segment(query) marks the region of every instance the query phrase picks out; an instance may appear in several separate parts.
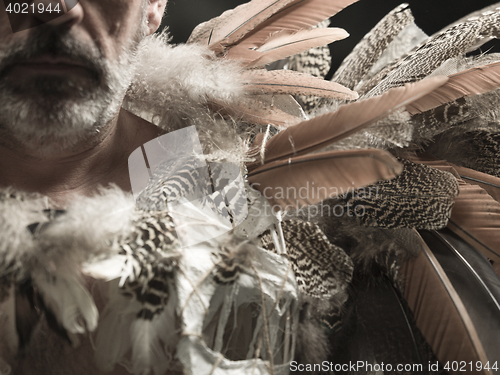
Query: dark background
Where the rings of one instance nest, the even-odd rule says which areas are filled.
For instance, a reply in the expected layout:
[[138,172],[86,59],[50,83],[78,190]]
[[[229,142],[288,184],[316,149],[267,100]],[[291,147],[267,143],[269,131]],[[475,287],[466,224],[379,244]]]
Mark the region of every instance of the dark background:
[[[333,17],[330,26],[344,28],[352,35],[345,40],[332,44],[333,59],[332,66],[337,67],[358,41],[386,14],[404,1],[398,0],[361,0],[345,9]],[[167,15],[163,24],[168,27],[173,38],[172,43],[180,43],[186,41],[194,27],[198,24],[219,15],[225,10],[233,8],[247,1],[231,0],[169,0],[167,6]],[[474,11],[495,3],[496,1],[486,0],[410,0],[409,3],[417,24],[425,32],[430,35],[456,20]],[[493,41],[483,46],[482,51],[492,50],[496,52],[500,52],[500,43]]]

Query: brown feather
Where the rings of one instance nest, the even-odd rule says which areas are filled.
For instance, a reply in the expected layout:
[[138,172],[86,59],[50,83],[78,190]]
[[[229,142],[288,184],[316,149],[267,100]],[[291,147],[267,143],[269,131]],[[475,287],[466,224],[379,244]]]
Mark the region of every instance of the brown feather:
[[[350,35],[345,30],[338,28],[316,28],[309,30],[303,30],[293,33],[287,30],[273,34],[265,43],[254,51],[246,49],[249,52],[254,52],[250,55],[255,55],[247,65],[249,67],[261,67],[278,60],[318,47],[346,38]],[[227,58],[237,59],[233,52],[243,50],[240,48],[233,48],[228,51]]]
[[296,0],[276,0],[270,3],[269,0],[254,0],[247,3],[240,5],[233,9],[227,11],[219,16],[197,26],[193,31],[187,43],[195,43],[213,46],[223,43],[228,44],[233,44],[281,9]]
[[359,150],[336,151],[296,157],[263,165],[255,169],[248,175],[248,179],[254,188],[262,192],[267,199],[274,205],[279,205],[283,208],[292,206],[296,208],[313,204],[338,195],[342,192],[368,185],[382,179],[390,179],[401,173],[402,167],[393,156],[383,150],[371,149],[357,149]]
[[311,28],[336,14],[349,5],[358,0],[295,0],[290,4],[261,24],[252,32],[247,35],[240,41],[239,46],[250,48],[258,47],[265,43],[270,35],[285,30],[297,31]]
[[[421,238],[423,251],[417,258],[407,261],[402,269],[403,294],[413,312],[418,327],[433,349],[434,353],[442,363],[457,361],[473,362],[480,361],[486,365],[487,358],[483,347],[469,315],[465,307],[453,286],[435,257]],[[483,370],[482,374],[491,374],[491,371]]]
[[443,104],[451,102],[462,97],[466,97],[485,93],[491,91],[500,87],[500,62],[473,68],[449,76],[448,82],[434,91],[415,101],[405,108],[411,115],[424,112],[437,107]]
[[305,74],[289,70],[278,70],[268,71],[264,69],[248,70],[243,73],[243,80],[247,82],[245,89],[251,93],[269,93],[280,94],[303,95],[345,99],[346,100],[353,100],[358,98],[357,93],[339,84]]
[[353,133],[385,117],[389,114],[439,87],[447,81],[447,77],[436,77],[391,90],[381,96],[345,105],[335,112],[323,115],[287,128],[272,138],[266,145],[265,161],[269,162],[294,156],[301,155],[320,149]]

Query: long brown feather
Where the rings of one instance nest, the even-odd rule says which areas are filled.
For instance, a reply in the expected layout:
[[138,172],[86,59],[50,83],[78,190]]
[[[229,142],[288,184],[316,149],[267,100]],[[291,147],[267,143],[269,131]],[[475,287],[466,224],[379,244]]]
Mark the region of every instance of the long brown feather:
[[187,42],[214,46],[222,43],[229,44],[234,43],[244,36],[281,9],[296,0],[277,0],[273,1],[265,0],[254,0],[247,3],[240,5],[233,9],[227,11],[219,16],[197,26],[193,31]]
[[343,39],[350,35],[344,30],[337,28],[318,28],[314,29],[294,32],[287,30],[276,33],[269,38],[265,43],[258,48],[254,49],[247,48],[246,46],[238,46],[230,49],[227,54],[227,58],[241,61],[248,67],[260,67],[275,61],[300,53],[304,51],[331,43],[335,41]]
[[248,179],[254,188],[258,189],[274,205],[278,205],[285,209],[292,207],[296,208],[316,203],[350,190],[367,185],[382,179],[390,179],[401,173],[402,167],[393,156],[383,150],[371,149],[361,149],[357,150],[337,151],[302,156],[263,165],[254,170],[248,175]]
[[288,30],[297,31],[310,28],[331,17],[349,5],[358,0],[295,0],[290,4],[261,24],[252,32],[245,36],[238,44],[247,48],[253,48],[258,47],[265,43],[269,36],[283,30]]
[[[442,363],[457,361],[473,362],[480,361],[485,365],[488,359],[469,315],[463,303],[437,260],[424,242],[420,239],[424,251],[415,259],[409,260],[402,269],[403,294],[414,314],[417,325],[424,336],[432,347],[435,354]],[[490,370],[482,370],[482,374],[491,374]]]
[[411,115],[424,112],[460,98],[485,93],[497,89],[500,85],[500,62],[494,63],[466,70],[449,76],[448,82],[439,88],[408,105],[406,109]]
[[357,93],[337,83],[331,82],[305,74],[289,70],[279,70],[269,71],[262,69],[245,71],[242,78],[246,83],[245,90],[251,93],[268,93],[281,94],[304,95],[351,100],[358,99]]
[[447,81],[447,77],[434,77],[434,78],[426,80],[389,91],[380,97],[376,97],[342,106],[338,111],[320,116],[287,128],[272,138],[266,145],[265,162],[269,162],[298,155],[302,155],[322,148],[351,134],[383,118],[392,112],[406,105],[442,85]]

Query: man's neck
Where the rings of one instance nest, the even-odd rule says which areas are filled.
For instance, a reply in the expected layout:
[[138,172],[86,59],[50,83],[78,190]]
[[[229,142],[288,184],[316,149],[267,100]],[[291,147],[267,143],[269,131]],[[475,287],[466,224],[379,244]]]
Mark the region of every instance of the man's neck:
[[62,152],[50,155],[46,153],[36,155],[36,151],[31,152],[0,146],[0,187],[12,186],[17,189],[30,192],[37,192],[48,196],[61,205],[73,194],[79,194],[90,195],[96,191],[99,186],[107,186],[112,183],[127,191],[131,191],[128,169],[128,156],[137,148],[148,141],[159,136],[159,129],[151,124],[126,111],[122,110],[118,116],[102,134],[96,134],[94,139],[85,141],[86,147],[75,148],[72,152]]

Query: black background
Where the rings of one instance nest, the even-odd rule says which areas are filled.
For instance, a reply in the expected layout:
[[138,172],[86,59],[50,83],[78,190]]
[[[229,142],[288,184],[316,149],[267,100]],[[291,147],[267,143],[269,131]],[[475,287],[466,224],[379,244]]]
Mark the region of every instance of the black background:
[[[340,64],[343,59],[363,36],[386,14],[401,3],[401,0],[361,0],[348,7],[332,18],[330,26],[344,28],[352,35],[345,40],[333,43],[331,47],[333,55],[332,65],[334,68]],[[247,1],[231,0],[169,0],[167,6],[167,14],[164,20],[164,26],[168,27],[174,43],[180,43],[186,41],[192,30],[196,25],[219,15],[225,10],[233,8]],[[496,3],[490,0],[414,0],[408,1],[418,26],[430,35],[458,19],[474,11]],[[500,43],[493,41],[482,47],[483,52],[493,48],[492,51],[500,51]]]

